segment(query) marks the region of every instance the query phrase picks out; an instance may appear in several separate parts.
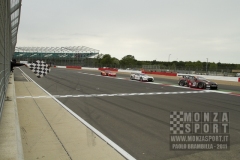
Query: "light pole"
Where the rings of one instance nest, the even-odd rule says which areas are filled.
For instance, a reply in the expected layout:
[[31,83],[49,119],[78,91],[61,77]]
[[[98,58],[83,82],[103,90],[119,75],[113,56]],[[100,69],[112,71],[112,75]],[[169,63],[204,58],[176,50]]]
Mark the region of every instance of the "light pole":
[[207,59],[206,66],[206,76],[207,74],[207,68],[208,62],[208,58],[205,59]]
[[170,60],[170,58],[171,54],[169,54],[168,59],[168,63]]

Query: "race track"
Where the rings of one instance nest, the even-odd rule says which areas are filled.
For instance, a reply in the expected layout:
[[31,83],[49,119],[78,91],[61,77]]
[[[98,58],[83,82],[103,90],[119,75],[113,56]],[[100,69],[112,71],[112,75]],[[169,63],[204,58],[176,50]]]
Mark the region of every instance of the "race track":
[[[94,127],[137,159],[141,160],[160,159],[166,159],[177,158],[187,156],[199,157],[203,159],[208,159],[209,155],[209,151],[204,152],[202,151],[173,151],[169,149],[169,137],[170,133],[169,126],[169,116],[171,111],[217,111],[219,112],[226,111],[230,113],[230,124],[231,150],[223,152],[215,151],[211,151],[211,156],[215,156],[214,159],[227,154],[231,155],[235,154],[239,155],[240,135],[240,99],[239,95],[233,95],[203,90],[196,90],[188,88],[184,88],[171,85],[177,83],[177,81],[158,78],[155,79],[155,83],[133,81],[129,80],[129,75],[125,74],[118,74],[117,78],[112,78],[100,76],[100,72],[86,70],[60,69],[53,68],[50,74],[43,78],[39,79],[27,68],[21,67],[22,70],[42,87],[57,98],[64,104]],[[240,91],[240,87],[221,85],[224,90]],[[19,70],[15,69],[17,80],[23,80]]]

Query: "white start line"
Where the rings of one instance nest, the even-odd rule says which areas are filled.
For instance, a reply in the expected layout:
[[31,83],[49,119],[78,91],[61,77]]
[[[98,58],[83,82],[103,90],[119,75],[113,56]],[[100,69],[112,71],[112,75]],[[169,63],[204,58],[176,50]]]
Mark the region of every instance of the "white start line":
[[179,92],[157,92],[141,93],[125,93],[109,94],[93,94],[77,95],[53,95],[54,97],[59,98],[66,98],[71,97],[75,98],[84,97],[106,97],[121,96],[119,97],[124,96],[135,96],[152,95],[168,95],[185,94],[189,94],[206,93],[210,93],[207,91],[188,91],[184,92],[183,91]]
[[[141,93],[125,93],[109,94],[90,94],[74,95],[52,95],[56,98],[78,98],[85,97],[89,98],[94,97],[105,97],[122,96],[134,96],[151,95],[168,95],[185,94],[190,94],[205,93],[209,93],[209,91],[181,91],[179,92],[157,92]],[[49,96],[19,96],[16,98],[52,98]]]

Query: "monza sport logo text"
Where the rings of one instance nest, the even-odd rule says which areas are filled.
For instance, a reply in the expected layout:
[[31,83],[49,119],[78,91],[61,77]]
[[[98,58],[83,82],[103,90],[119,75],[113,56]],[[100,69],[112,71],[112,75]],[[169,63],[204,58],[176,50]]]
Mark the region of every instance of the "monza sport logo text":
[[190,112],[178,111],[174,111],[170,113],[170,150],[183,150],[187,149],[191,150],[195,149],[202,150],[220,150],[230,149],[230,145],[229,122],[229,112]]

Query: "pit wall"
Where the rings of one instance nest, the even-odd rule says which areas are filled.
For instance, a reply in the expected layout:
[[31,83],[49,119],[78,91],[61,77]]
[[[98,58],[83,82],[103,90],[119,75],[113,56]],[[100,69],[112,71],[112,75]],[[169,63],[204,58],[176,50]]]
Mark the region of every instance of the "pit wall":
[[[125,70],[113,68],[93,68],[89,67],[73,66],[53,66],[56,68],[66,68],[79,69],[96,70],[102,71],[103,70],[108,70],[116,72],[133,73],[143,73],[151,75],[155,75],[172,76],[176,76],[189,75],[189,74],[174,73],[168,72],[151,72],[135,70]],[[236,82],[240,82],[240,77],[232,77],[218,76],[202,75],[200,75],[200,76],[205,78],[207,79],[216,80],[229,81]],[[199,75],[197,75],[195,76],[199,76]],[[193,74],[192,74],[191,75],[195,75]]]

